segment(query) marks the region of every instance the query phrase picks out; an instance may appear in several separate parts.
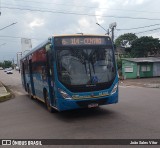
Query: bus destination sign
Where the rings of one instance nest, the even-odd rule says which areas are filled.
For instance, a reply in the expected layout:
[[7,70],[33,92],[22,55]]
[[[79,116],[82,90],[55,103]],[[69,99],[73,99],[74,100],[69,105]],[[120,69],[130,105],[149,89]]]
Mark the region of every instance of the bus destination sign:
[[84,45],[105,45],[109,43],[109,41],[111,45],[111,43],[110,38],[102,37],[63,37],[57,42],[59,46],[60,45],[63,46],[67,46],[71,45],[69,46]]

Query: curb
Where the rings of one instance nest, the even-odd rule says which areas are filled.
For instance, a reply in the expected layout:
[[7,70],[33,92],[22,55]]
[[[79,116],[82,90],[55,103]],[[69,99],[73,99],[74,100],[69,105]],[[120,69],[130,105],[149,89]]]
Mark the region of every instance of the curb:
[[7,100],[11,99],[12,94],[11,96],[11,94],[2,83],[1,81],[0,83],[1,87],[0,88],[1,89],[0,94],[2,90],[3,93],[5,94],[0,95],[0,102],[3,102]]
[[0,102],[3,102],[10,99],[11,98],[11,94],[9,93],[3,96],[0,96]]
[[132,83],[128,84],[130,83],[123,84],[125,83],[121,83],[121,84],[118,85],[121,86],[134,86],[146,88],[160,88],[160,84],[146,84]]
[[160,88],[160,84],[145,84],[144,83],[145,87],[150,88]]

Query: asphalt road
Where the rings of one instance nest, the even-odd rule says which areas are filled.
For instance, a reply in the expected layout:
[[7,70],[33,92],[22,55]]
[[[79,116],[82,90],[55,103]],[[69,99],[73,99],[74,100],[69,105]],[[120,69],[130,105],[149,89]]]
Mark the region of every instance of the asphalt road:
[[21,83],[20,75],[16,70],[13,75],[8,75],[1,71],[0,72],[0,80],[12,90],[15,94],[15,98],[5,102],[0,103],[0,138],[13,138],[26,138],[59,139],[69,139],[67,138],[76,139],[103,139],[107,138],[112,139],[147,138],[158,139],[160,136],[160,89],[152,88],[128,87],[120,87],[119,91],[119,95],[120,95],[118,104],[102,106],[96,109],[86,109],[70,111],[67,111],[59,113],[50,113],[46,110],[44,105],[40,102],[36,100],[31,100],[27,95],[23,89]]

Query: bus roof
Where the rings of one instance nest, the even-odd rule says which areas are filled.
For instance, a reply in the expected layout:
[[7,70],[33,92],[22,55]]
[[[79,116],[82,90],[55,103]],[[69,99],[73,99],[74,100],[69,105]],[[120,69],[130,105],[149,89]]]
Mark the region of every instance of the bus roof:
[[78,33],[76,34],[70,34],[58,35],[54,35],[51,37],[66,37],[69,36],[67,37],[76,36],[94,36],[107,37],[109,35],[104,35],[92,34],[88,34]]
[[58,37],[65,37],[80,36],[93,36],[106,37],[110,37],[107,35],[103,35],[91,34],[87,34],[80,33],[76,34],[71,34],[57,35],[53,35],[43,42],[35,47],[30,50],[32,51],[30,51],[20,59],[20,60],[28,56],[40,48],[44,46],[48,43],[49,43],[49,39],[51,38]]

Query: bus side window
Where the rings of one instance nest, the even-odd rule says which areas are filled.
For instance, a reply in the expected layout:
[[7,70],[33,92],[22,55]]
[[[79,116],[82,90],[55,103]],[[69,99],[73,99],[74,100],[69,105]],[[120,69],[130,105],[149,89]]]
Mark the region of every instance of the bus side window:
[[47,74],[46,67],[42,66],[41,68],[42,72],[42,80],[46,80],[47,78]]
[[51,48],[51,44],[47,44],[49,45],[45,45],[47,46],[45,47],[47,52],[47,67],[49,76],[52,77],[53,81],[54,79],[54,67],[53,63],[54,59],[54,53],[52,52],[54,52]]

